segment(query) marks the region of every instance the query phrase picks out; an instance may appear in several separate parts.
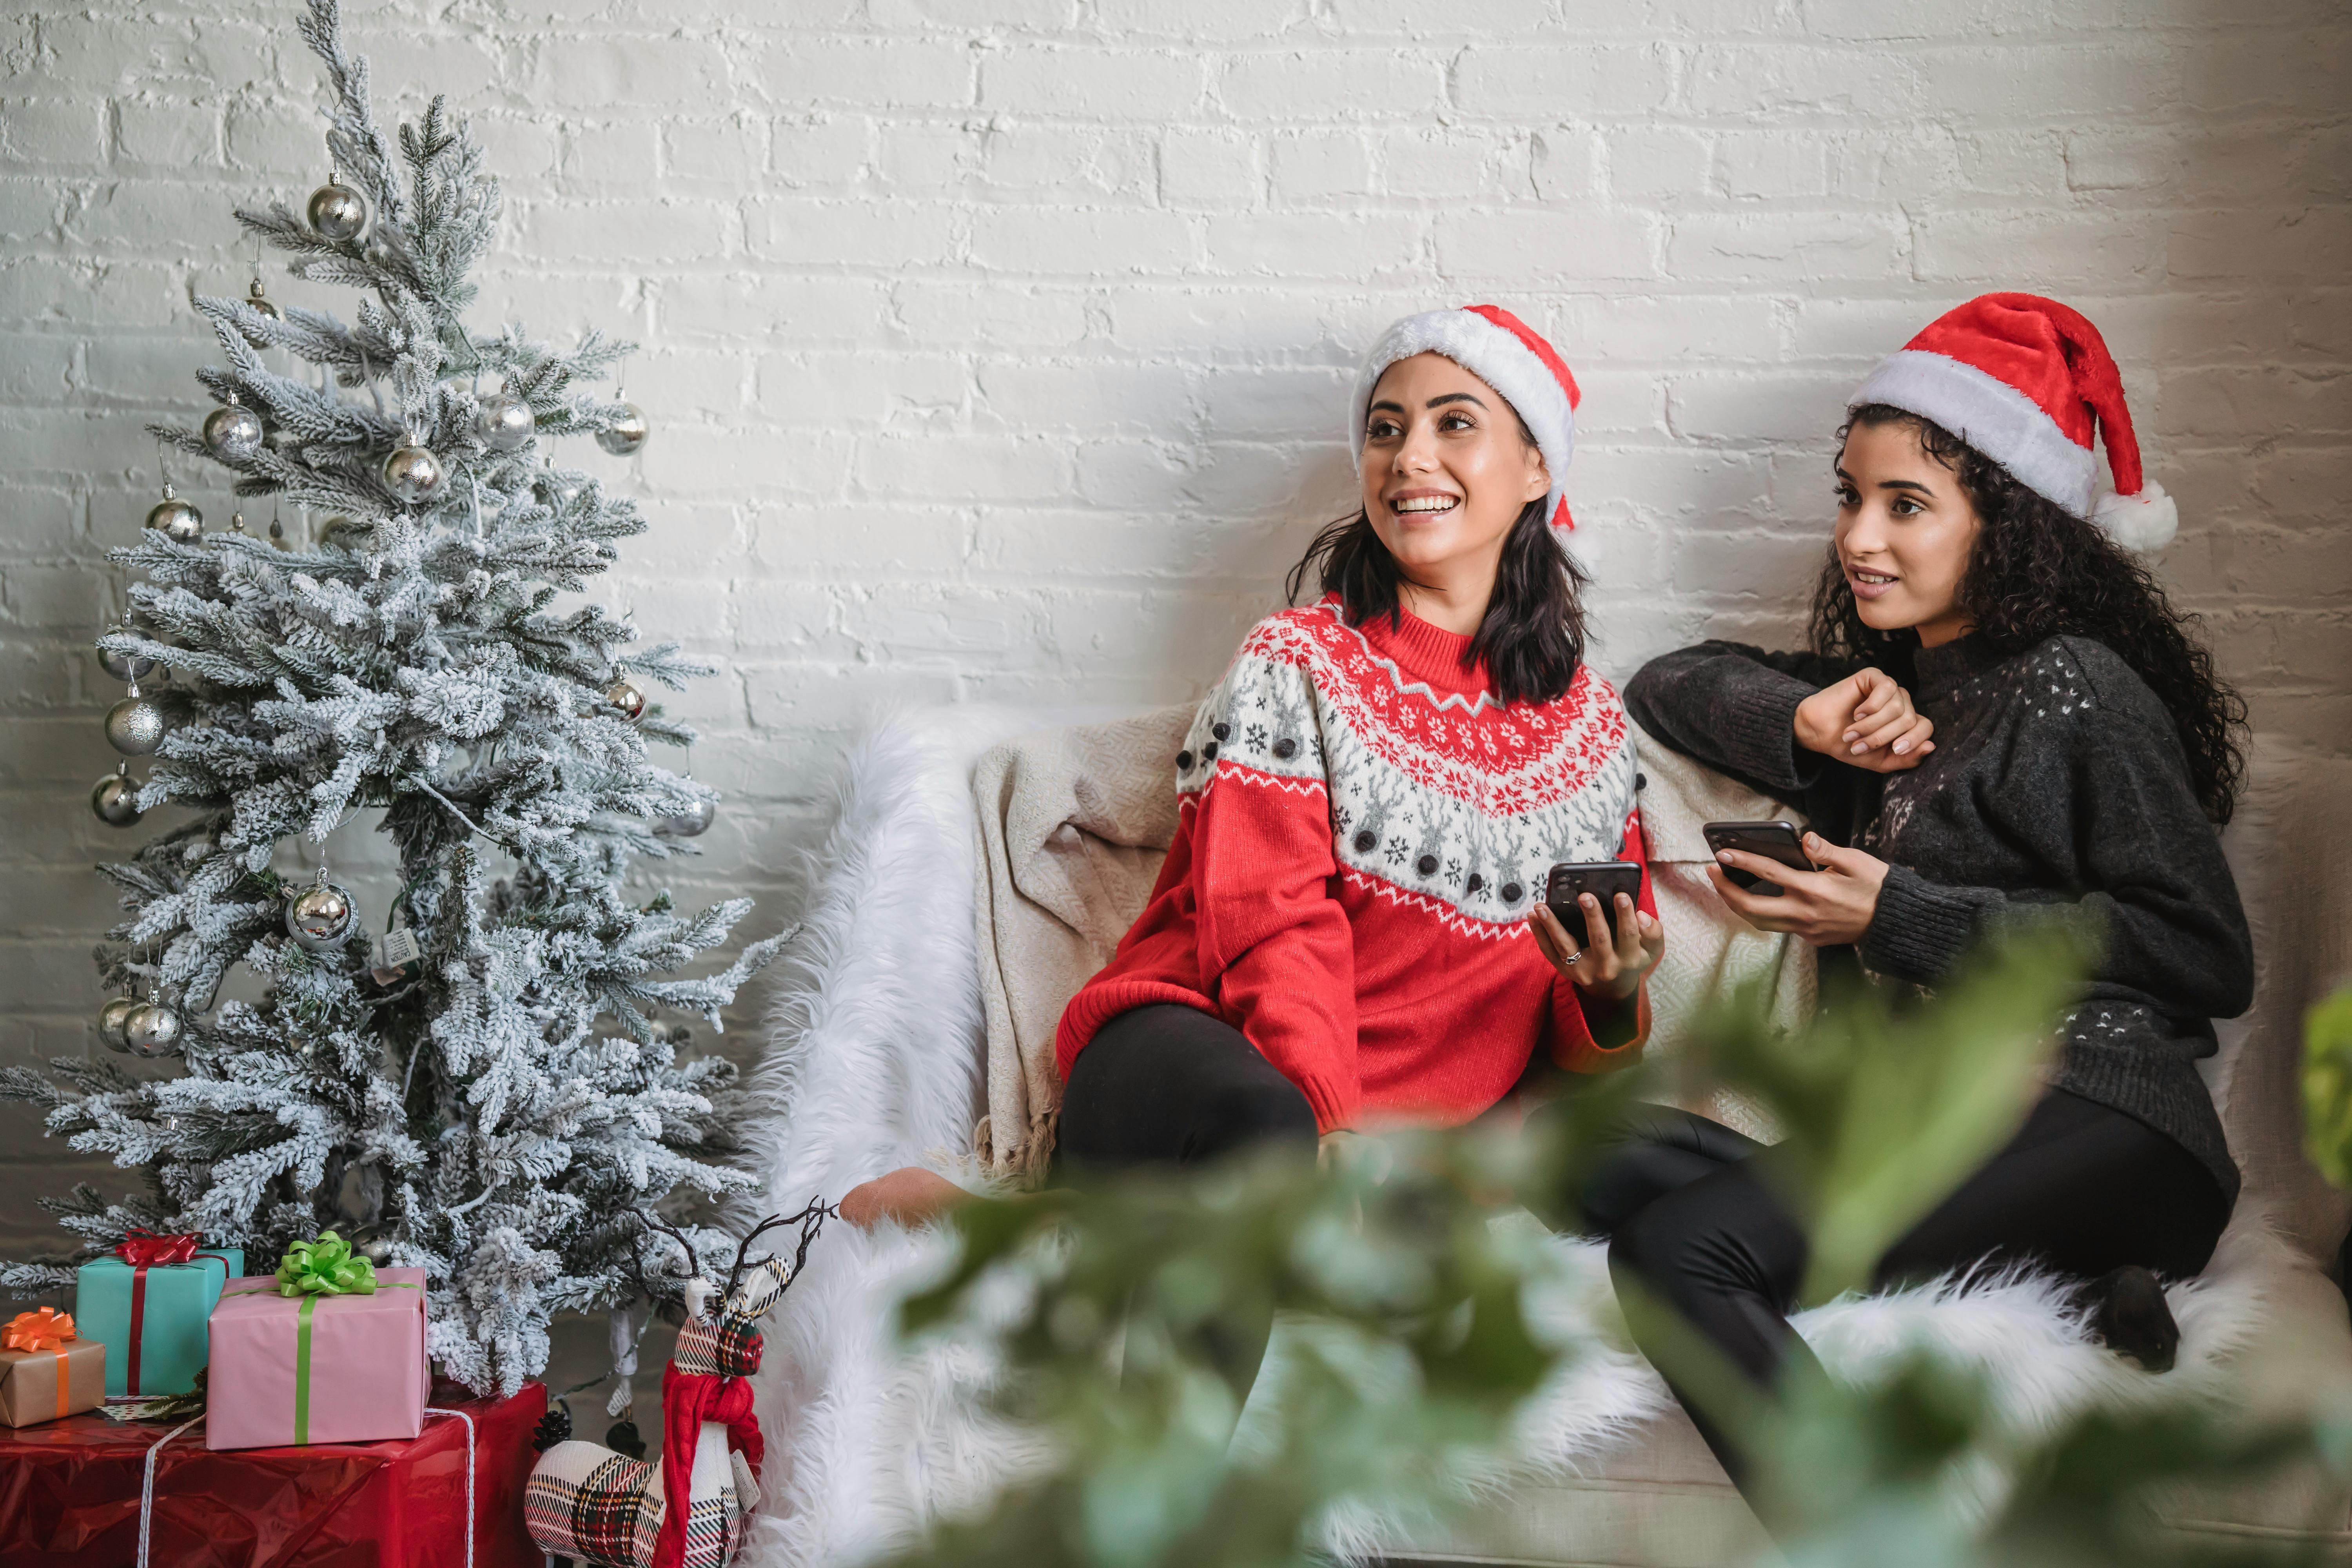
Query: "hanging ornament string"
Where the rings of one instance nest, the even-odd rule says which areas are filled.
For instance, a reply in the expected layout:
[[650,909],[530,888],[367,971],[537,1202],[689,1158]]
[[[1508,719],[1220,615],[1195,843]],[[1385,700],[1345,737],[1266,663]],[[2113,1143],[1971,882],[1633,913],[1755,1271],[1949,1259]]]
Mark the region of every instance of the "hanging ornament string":
[[201,537],[203,527],[203,513],[192,504],[179,500],[170,477],[163,447],[158,442],[157,461],[163,499],[145,515],[144,527],[175,542],[192,543]]

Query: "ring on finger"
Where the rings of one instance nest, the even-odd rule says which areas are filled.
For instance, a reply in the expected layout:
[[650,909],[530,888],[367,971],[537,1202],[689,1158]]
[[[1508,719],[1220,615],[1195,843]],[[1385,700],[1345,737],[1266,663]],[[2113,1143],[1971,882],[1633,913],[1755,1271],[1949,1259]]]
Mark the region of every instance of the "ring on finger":
[[1584,950],[1580,950],[1567,956],[1562,962],[1564,967],[1571,967],[1581,960],[1584,955]]

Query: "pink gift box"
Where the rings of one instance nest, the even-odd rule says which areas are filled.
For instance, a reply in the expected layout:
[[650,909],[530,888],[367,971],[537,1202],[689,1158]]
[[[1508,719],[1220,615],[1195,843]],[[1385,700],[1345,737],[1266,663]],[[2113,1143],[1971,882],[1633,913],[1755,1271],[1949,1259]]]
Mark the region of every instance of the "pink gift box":
[[207,1378],[206,1447],[215,1450],[417,1437],[422,1430],[431,1376],[425,1349],[425,1273],[419,1268],[379,1268],[373,1295],[282,1295],[273,1276],[249,1277],[230,1281],[210,1316],[211,1363]]

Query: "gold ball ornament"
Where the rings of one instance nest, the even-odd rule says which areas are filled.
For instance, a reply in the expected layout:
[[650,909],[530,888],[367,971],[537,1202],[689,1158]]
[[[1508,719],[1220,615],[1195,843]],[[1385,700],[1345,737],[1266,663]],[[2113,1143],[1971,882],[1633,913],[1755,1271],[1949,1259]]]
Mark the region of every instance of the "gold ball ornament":
[[177,1011],[159,1001],[149,1001],[134,1005],[124,1017],[123,1035],[131,1055],[151,1059],[176,1054],[183,1032],[183,1022]]
[[204,517],[197,508],[177,499],[173,487],[167,482],[163,489],[163,499],[148,512],[144,521],[144,528],[159,532],[175,542],[192,543],[201,537]]
[[396,448],[386,458],[382,470],[384,485],[399,501],[409,506],[429,501],[442,490],[446,479],[446,469],[441,459],[428,448],[412,443]]
[[660,818],[656,825],[656,832],[667,837],[699,837],[714,824],[716,813],[716,802],[708,798],[698,799],[687,812]]
[[639,450],[646,443],[649,434],[649,426],[644,413],[635,404],[623,404],[624,412],[619,419],[595,435],[596,443],[605,451],[615,456],[628,456]]
[[251,410],[233,402],[213,411],[205,421],[202,434],[206,447],[216,458],[237,464],[250,458],[262,447],[265,433],[261,419]]
[[98,1027],[100,1042],[110,1050],[120,1054],[129,1054],[130,1048],[125,1031],[128,1016],[138,1004],[131,997],[117,997],[110,1000],[102,1006],[98,1018]]
[[326,879],[323,871],[315,884],[289,900],[284,921],[289,933],[299,945],[312,952],[323,952],[339,947],[350,937],[355,915],[348,891]]
[[321,237],[339,243],[353,239],[364,230],[370,218],[367,204],[362,195],[331,177],[331,182],[313,192],[308,203],[307,215],[311,227]]
[[127,763],[115,773],[104,776],[93,786],[90,798],[94,815],[111,826],[129,826],[138,822],[142,815],[136,799],[138,788],[136,782],[128,775]]
[[535,415],[526,400],[499,392],[479,401],[475,431],[486,448],[501,453],[516,451],[530,440],[535,429]]
[[156,660],[146,658],[124,655],[100,647],[97,656],[103,670],[115,679],[128,683],[146,679],[154,673],[158,667]]
[[604,691],[604,700],[609,705],[618,710],[625,720],[635,721],[642,716],[646,707],[646,695],[631,680],[625,677],[614,680]]
[[133,683],[129,696],[110,708],[103,724],[110,744],[125,756],[149,755],[157,751],[168,727],[163,710],[152,700],[143,697]]

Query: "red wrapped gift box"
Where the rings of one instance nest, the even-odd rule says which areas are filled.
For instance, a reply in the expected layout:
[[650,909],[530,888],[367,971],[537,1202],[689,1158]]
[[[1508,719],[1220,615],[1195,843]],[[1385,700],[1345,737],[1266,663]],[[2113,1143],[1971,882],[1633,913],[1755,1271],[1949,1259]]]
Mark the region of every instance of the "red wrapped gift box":
[[[415,1439],[210,1452],[198,1427],[179,1434],[157,1456],[149,1563],[163,1568],[466,1568],[466,1429],[461,1421],[434,1416]],[[116,1424],[93,1412],[21,1429],[0,1428],[0,1562],[11,1568],[122,1568],[136,1559],[142,1472],[148,1450],[177,1423]],[[476,1426],[474,1568],[541,1568],[545,1561],[523,1531],[521,1496],[532,1462],[532,1430],[546,1409],[546,1390],[535,1383],[507,1400],[470,1400],[457,1384],[436,1385],[431,1407],[466,1412]]]

